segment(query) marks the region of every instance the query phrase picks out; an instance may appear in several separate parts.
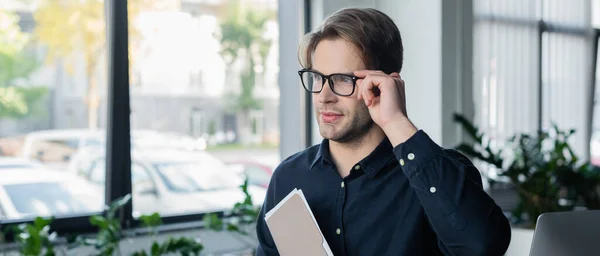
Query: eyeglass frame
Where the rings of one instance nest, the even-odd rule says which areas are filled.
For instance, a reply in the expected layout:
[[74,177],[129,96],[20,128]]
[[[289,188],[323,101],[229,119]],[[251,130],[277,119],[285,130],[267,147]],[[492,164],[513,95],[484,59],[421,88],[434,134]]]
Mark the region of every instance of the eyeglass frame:
[[[327,80],[331,90],[335,95],[346,97],[350,96],[354,93],[356,86],[356,81],[361,78],[360,77],[353,75],[345,73],[333,73],[329,75],[325,75],[315,70],[307,69],[302,69],[298,71],[302,85],[308,91],[312,93],[320,93],[323,89],[325,84],[325,80]],[[352,78],[352,84],[353,84],[351,93],[347,94],[348,95],[337,93],[334,89],[334,82],[329,78],[336,75],[341,75]],[[307,72],[309,72],[314,73],[322,77],[322,84],[321,89],[317,91],[311,90],[308,89],[304,82],[302,78],[302,75]]]

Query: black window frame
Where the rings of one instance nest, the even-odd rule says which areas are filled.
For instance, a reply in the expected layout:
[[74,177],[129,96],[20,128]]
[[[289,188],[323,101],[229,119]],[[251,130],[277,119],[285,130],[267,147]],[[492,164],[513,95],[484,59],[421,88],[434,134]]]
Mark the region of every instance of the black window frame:
[[[128,0],[104,0],[105,6],[108,73],[108,89],[105,168],[107,168],[105,184],[105,201],[107,205],[114,200],[131,193],[132,189],[131,170],[131,144],[130,135],[131,131],[130,116],[131,111],[128,48],[129,44],[128,35]],[[99,230],[88,222],[90,217],[101,212],[80,215],[56,216],[50,226],[59,236],[69,235],[88,234]],[[171,231],[185,230],[204,227],[202,220],[208,212],[165,216],[161,217],[164,227],[160,230]],[[125,229],[141,228],[141,222],[133,218],[132,199],[118,214],[121,226]],[[26,223],[33,223],[34,218],[24,218],[26,219],[4,220],[0,219],[0,230],[5,232],[5,241],[14,243],[12,229],[6,227],[14,226]],[[304,0],[303,20],[304,19],[305,32],[310,32],[311,14],[311,0]],[[311,116],[312,111],[306,111],[306,145],[311,146],[312,130]],[[312,105],[310,93],[306,92],[306,101],[308,109]],[[224,212],[215,212],[217,216],[222,217]],[[144,234],[148,232],[141,231],[136,234]]]

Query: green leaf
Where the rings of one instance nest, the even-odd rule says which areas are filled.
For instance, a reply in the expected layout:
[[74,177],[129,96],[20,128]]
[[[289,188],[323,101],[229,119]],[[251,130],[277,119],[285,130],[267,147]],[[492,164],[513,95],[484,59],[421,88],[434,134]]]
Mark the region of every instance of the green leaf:
[[453,117],[454,121],[460,124],[470,137],[475,141],[480,144],[482,144],[482,135],[479,135],[479,131],[478,128],[465,117],[459,113],[455,113]]
[[100,255],[105,256],[112,256],[114,251],[115,251],[115,247],[112,245],[105,247],[101,250]]
[[54,250],[54,248],[51,244],[46,247],[46,253],[43,255],[48,256],[56,256],[56,254]]
[[162,220],[160,214],[158,213],[154,213],[150,215],[143,215],[140,217],[140,221],[141,221],[143,226],[148,227],[156,227],[161,225],[162,224]]
[[152,245],[151,250],[151,255],[154,256],[158,256],[162,254],[161,251],[161,246],[156,242],[155,241]]
[[204,215],[203,219],[205,226],[206,227],[211,230],[219,231],[223,230],[223,224],[222,220],[215,214],[213,213],[209,213]]
[[198,255],[203,249],[203,245],[199,242],[191,238],[185,237],[175,238],[171,237],[163,243],[161,247],[163,253],[172,253],[179,252],[180,255]]
[[94,226],[96,226],[102,229],[107,229],[109,224],[107,219],[102,216],[95,215],[97,216],[91,216],[90,219],[90,224]]
[[147,253],[145,251],[141,250],[142,251],[139,251],[132,253],[132,256],[147,256]]
[[54,217],[47,218],[37,217],[34,220],[34,226],[38,229],[40,230],[49,225],[54,219]]
[[131,194],[128,194],[115,200],[110,204],[107,217],[110,219],[115,217],[115,213],[120,209],[126,205],[131,199]]

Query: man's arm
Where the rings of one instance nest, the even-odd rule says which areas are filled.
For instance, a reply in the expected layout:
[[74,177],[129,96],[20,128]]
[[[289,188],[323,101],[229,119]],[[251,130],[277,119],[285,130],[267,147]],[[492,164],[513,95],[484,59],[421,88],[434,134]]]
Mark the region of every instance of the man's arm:
[[[510,241],[511,232],[509,223],[501,210],[482,188],[479,172],[466,157],[452,151],[445,151],[430,139],[423,131],[419,131],[408,119],[406,105],[405,84],[398,73],[386,74],[380,71],[363,70],[354,72],[360,79],[356,82],[359,86],[357,99],[364,101],[374,122],[381,127],[394,146],[394,152],[418,197],[431,225],[439,239],[442,250],[451,255],[503,255]],[[376,87],[381,92],[378,96],[372,92]]]
[[510,224],[501,210],[483,189],[479,172],[467,158],[454,150],[444,150],[429,138],[425,132],[419,130],[412,137],[394,147],[394,152],[418,197],[431,225],[439,240],[440,248],[448,255],[503,255],[507,249],[510,242],[511,234]]
[[276,247],[273,239],[264,218],[267,212],[274,207],[275,193],[275,183],[277,171],[274,171],[272,176],[268,187],[266,196],[261,209],[257,220],[256,231],[259,244],[256,250],[256,256],[278,256],[279,254]]

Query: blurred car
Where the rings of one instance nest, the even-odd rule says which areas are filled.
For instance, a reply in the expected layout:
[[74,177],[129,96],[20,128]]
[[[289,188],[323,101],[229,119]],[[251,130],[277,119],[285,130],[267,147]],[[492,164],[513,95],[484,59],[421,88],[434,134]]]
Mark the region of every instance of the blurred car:
[[22,158],[16,157],[0,157],[0,170],[3,169],[13,169],[22,168],[26,169],[39,168],[43,168],[43,166],[39,161]]
[[40,216],[61,216],[94,213],[102,211],[104,203],[104,195],[103,191],[92,187],[88,182],[72,174],[61,172],[53,172],[45,170],[42,168],[35,168],[24,170],[25,168],[7,169],[2,170],[0,177],[0,219],[15,219],[28,218]]
[[68,161],[69,157],[79,149],[84,147],[100,145],[104,142],[104,133],[98,130],[78,129],[64,129],[62,130],[45,130],[28,133],[25,137],[22,153],[22,157],[28,159],[36,159],[43,162],[63,162]]
[[206,149],[207,144],[205,139],[201,138],[195,138],[191,136],[184,134],[173,132],[160,132],[152,130],[134,130],[131,135],[134,143],[133,143],[136,148],[156,148],[169,147],[169,148],[185,150],[189,151],[202,150]]
[[[174,215],[195,212],[213,212],[229,210],[237,203],[245,199],[240,187],[243,183],[242,179],[234,173],[222,162],[208,153],[203,151],[191,152],[166,148],[168,149],[151,149],[147,150],[137,149],[132,150],[132,187],[134,216],[156,212],[162,215]],[[105,157],[102,150],[96,151],[88,150],[77,154],[70,165],[69,171],[74,173],[100,187],[104,187],[106,174]],[[256,186],[249,186],[248,190],[256,206],[261,205],[266,193],[266,189]]]
[[[36,159],[44,163],[53,162],[68,162],[71,156],[80,149],[95,146],[105,146],[106,142],[106,136],[105,131],[101,130],[75,129],[63,129],[61,130],[47,130],[28,133],[25,137],[21,156],[26,159]],[[152,130],[135,130],[131,132],[132,146],[138,148],[163,148],[165,147],[192,151],[197,150],[203,150],[207,147],[205,140],[201,138],[197,139],[188,135],[169,132],[160,132]]]
[[[94,147],[105,147],[106,143],[106,136],[105,131],[101,130],[75,129],[64,129],[60,130],[47,130],[28,133],[25,137],[22,151],[20,156],[25,159],[36,160],[42,163],[46,167],[50,169],[61,170],[65,170],[70,159],[79,149]],[[193,151],[204,150],[206,147],[206,141],[201,138],[197,138],[182,134],[167,132],[160,132],[152,130],[135,130],[131,132],[132,148],[169,148]]]
[[259,163],[247,161],[235,161],[233,162],[229,162],[227,163],[230,168],[244,179],[248,179],[249,184],[262,187],[266,189],[269,185],[273,170],[273,168],[267,165]]

